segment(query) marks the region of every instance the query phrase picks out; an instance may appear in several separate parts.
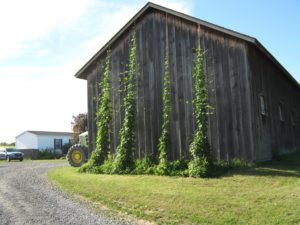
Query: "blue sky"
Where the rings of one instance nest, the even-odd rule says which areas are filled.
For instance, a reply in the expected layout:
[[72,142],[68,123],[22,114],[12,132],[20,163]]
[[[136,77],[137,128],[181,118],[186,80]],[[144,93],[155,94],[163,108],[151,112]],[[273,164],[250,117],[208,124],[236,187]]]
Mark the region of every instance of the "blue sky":
[[[0,101],[1,105],[0,128],[0,141],[14,141],[15,136],[26,130],[70,131],[72,115],[87,111],[86,81],[74,78],[74,74],[142,7],[146,4],[146,1],[137,1],[72,0],[25,0],[0,0],[0,25],[1,29],[0,44]],[[196,1],[172,0],[157,0],[153,2],[219,25],[257,38],[284,67],[291,73],[298,82],[300,81],[300,1],[296,0],[281,1],[277,0],[255,0],[249,1],[227,0],[200,0]]]
[[195,2],[195,10],[192,10],[192,14],[199,18],[251,36],[257,38],[278,61],[291,73],[298,82],[300,82],[300,7],[300,0],[288,0],[284,1],[278,0],[251,0],[247,1],[231,0],[214,0],[206,1],[200,0]]

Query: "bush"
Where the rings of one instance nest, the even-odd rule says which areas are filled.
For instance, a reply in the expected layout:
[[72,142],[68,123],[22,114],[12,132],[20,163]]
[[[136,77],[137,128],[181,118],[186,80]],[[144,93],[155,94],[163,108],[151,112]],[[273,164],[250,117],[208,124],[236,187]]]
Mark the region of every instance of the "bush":
[[[179,160],[168,162],[166,168],[162,171],[161,167],[154,160],[152,156],[147,156],[143,158],[135,160],[133,166],[124,171],[118,174],[148,175],[163,175],[174,176],[189,177],[187,176],[196,177],[201,177],[205,178],[210,177],[216,177],[220,176],[224,174],[230,170],[235,170],[248,169],[254,165],[250,163],[236,158],[229,161],[225,161],[221,160],[210,163],[203,157],[200,157],[195,160],[189,160],[184,158]],[[79,172],[83,173],[106,174],[115,174],[114,167],[114,159],[112,155],[109,155],[102,165],[98,166],[93,166],[88,162],[84,164],[79,168]]]
[[169,175],[172,176],[182,176],[186,177],[189,176],[188,167],[189,160],[187,160],[183,158],[184,159],[179,160],[175,160],[175,161],[169,163]]
[[145,157],[142,159],[137,159],[135,162],[135,167],[133,171],[132,170],[132,174],[155,174],[155,166],[151,158],[152,157]]
[[84,164],[79,168],[79,172],[84,173],[104,174],[113,174],[114,159],[113,158],[111,155],[108,155],[108,157],[104,162],[102,165],[96,166],[91,164],[90,161]]
[[210,164],[206,158],[207,157],[197,157],[195,158],[189,162],[188,167],[189,176],[194,177],[207,177],[211,174],[209,174],[210,170]]
[[237,170],[248,169],[254,166],[254,164],[240,159],[235,158],[229,161],[220,160],[213,163],[212,170],[212,175],[213,177],[217,177],[231,170]]
[[245,169],[249,168],[253,166],[254,165],[246,161],[236,158],[233,158],[235,159],[230,160],[228,164],[229,169]]
[[104,162],[100,167],[99,173],[110,174],[114,173],[113,172],[114,166],[114,157],[113,159],[112,155],[109,154],[107,158]]
[[78,172],[79,171],[81,173],[89,173],[98,174],[102,173],[101,170],[100,166],[96,166],[92,165],[88,162],[84,164],[79,168]]
[[49,159],[59,159],[62,155],[62,151],[60,150],[47,149],[43,150],[39,150],[37,153],[37,158],[35,159],[40,159],[44,160]]
[[166,165],[162,167],[161,164],[156,165],[152,157],[144,157],[143,159],[139,159],[135,161],[135,167],[133,171],[132,170],[132,174],[141,175],[145,174],[150,175],[159,175],[180,176],[188,176],[188,170],[187,172],[188,164],[188,160],[184,159],[178,160],[171,162],[167,162],[167,164]]

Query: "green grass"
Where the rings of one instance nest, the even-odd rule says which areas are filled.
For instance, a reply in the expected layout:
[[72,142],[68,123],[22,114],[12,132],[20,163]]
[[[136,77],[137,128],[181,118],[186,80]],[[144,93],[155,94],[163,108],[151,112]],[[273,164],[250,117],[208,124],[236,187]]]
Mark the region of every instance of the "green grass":
[[258,167],[242,171],[232,171],[219,178],[207,179],[200,179],[176,177],[107,175],[79,174],[76,168],[67,167],[51,170],[48,176],[55,184],[73,194],[81,196],[96,203],[101,207],[106,206],[111,209],[118,210],[142,219],[154,222],[158,224],[300,224],[300,152],[283,158],[279,161],[263,164]]
[[28,163],[33,162],[46,162],[44,163],[48,162],[52,162],[50,163],[56,162],[58,163],[63,162],[67,162],[66,159],[40,159],[36,160],[28,159],[24,159],[24,162],[30,162]]

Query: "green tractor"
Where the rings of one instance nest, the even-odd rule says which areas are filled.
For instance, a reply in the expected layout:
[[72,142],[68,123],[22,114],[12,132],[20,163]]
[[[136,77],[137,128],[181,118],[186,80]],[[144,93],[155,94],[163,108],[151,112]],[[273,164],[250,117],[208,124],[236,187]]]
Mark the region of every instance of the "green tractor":
[[70,165],[74,167],[79,167],[84,163],[88,161],[88,133],[87,131],[79,135],[79,144],[76,144],[70,147],[67,154],[67,159]]

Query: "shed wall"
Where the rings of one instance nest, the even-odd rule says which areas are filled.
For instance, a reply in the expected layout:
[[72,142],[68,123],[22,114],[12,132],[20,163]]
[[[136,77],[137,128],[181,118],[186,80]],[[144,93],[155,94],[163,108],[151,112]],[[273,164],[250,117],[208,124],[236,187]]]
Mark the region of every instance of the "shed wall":
[[63,135],[38,135],[38,148],[36,148],[40,150],[49,149],[54,149],[54,139],[62,139],[62,145],[69,143],[72,138],[71,135],[67,136]]
[[37,135],[33,134],[29,132],[25,132],[23,133],[17,137],[16,138],[16,148],[19,149],[38,149],[38,140]]

